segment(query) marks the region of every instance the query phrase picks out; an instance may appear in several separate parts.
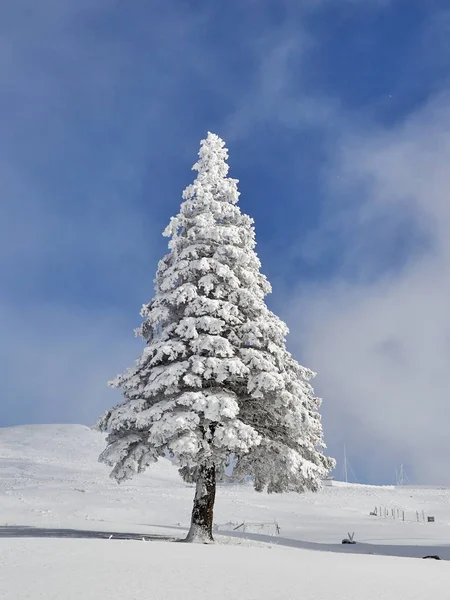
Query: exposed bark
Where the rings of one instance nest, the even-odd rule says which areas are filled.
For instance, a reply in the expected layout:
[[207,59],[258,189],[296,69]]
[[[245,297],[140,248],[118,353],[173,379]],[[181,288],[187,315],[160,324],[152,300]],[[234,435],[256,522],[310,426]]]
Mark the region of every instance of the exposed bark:
[[212,532],[213,528],[213,513],[216,491],[216,474],[215,466],[200,466],[199,477],[196,483],[196,490],[192,512],[190,529],[185,541],[189,542],[210,543],[214,541]]

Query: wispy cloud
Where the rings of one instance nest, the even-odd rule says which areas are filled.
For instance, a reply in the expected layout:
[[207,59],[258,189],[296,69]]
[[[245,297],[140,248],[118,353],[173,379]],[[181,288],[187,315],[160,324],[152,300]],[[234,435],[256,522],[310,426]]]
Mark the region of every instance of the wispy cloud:
[[[342,179],[337,195],[334,175],[327,190],[334,205],[327,213],[347,243],[341,245],[343,266],[332,281],[300,289],[290,311],[294,337],[305,357],[320,374],[318,385],[326,400],[324,407],[330,442],[336,449],[346,441],[352,448],[354,459],[363,456],[370,476],[381,478],[402,461],[409,466],[411,476],[422,482],[450,482],[447,469],[450,452],[447,424],[450,417],[447,395],[448,365],[450,361],[450,319],[448,308],[450,293],[450,205],[448,201],[450,148],[450,103],[448,94],[442,94],[398,125],[388,129],[379,129],[363,136],[343,135],[335,172],[341,172]],[[412,244],[406,229],[407,252],[399,263],[386,255],[385,247],[393,251],[405,235],[405,225],[410,228]],[[328,222],[324,229],[329,232],[334,227]],[[345,190],[352,199],[345,201]]]
[[231,142],[245,138],[269,126],[300,130],[322,127],[333,124],[338,106],[337,100],[312,91],[305,78],[305,68],[311,51],[319,42],[308,31],[307,18],[318,5],[315,1],[310,5],[306,3],[298,4],[284,3],[279,4],[285,8],[285,14],[278,24],[269,26],[262,24],[259,36],[251,49],[255,58],[255,67],[242,93],[238,98],[224,125],[224,134]]

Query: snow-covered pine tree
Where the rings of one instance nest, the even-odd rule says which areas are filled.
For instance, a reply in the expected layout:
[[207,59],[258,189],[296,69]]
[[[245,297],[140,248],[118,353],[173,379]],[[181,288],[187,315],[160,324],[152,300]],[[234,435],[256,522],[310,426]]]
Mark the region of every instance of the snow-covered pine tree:
[[186,541],[212,541],[213,509],[217,482],[223,478],[227,466],[232,462],[236,476],[251,476],[256,490],[272,492],[316,490],[335,462],[322,453],[324,446],[319,409],[320,403],[308,382],[314,374],[297,363],[285,347],[287,326],[267,308],[264,299],[272,288],[260,270],[260,262],[255,252],[255,236],[252,219],[238,208],[237,180],[228,177],[227,152],[223,140],[209,132],[200,149],[199,159],[193,168],[199,175],[184,192],[180,211],[163,233],[170,238],[169,252],[159,263],[155,283],[155,298],[142,308],[143,323],[138,331],[147,344],[135,365],[111,383],[122,389],[124,401],[104,415],[99,423],[101,429],[109,431],[106,448],[99,459],[113,467],[111,476],[120,482],[145,469],[161,457],[170,456],[185,481],[196,485],[191,525]]

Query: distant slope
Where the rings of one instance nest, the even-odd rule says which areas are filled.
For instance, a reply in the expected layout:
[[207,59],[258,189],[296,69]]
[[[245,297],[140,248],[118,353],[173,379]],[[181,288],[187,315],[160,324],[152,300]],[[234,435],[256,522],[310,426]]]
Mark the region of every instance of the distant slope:
[[[108,480],[108,469],[105,465],[98,462],[98,457],[105,447],[105,435],[93,429],[83,425],[61,425],[28,425],[5,428],[0,428],[0,456],[3,464],[3,460],[10,461],[17,466],[21,463],[21,470],[24,478],[31,474],[37,469],[45,471],[48,467],[56,467],[60,475],[78,480],[83,478],[83,474],[94,474],[102,480]],[[170,476],[174,480],[179,477],[176,471],[168,462],[164,461],[157,466],[158,475]]]
[[[129,483],[119,486],[108,477],[108,468],[96,461],[104,446],[104,435],[81,425],[35,425],[0,429],[0,524],[9,524],[64,527],[176,533],[178,527],[186,527],[189,521],[193,495],[193,488],[183,483],[174,467],[165,459]],[[448,543],[450,536],[450,491],[445,489],[401,488],[337,484],[316,494],[291,494],[277,495],[257,494],[248,486],[221,486],[218,492],[215,523],[267,522],[277,520],[283,536],[313,542],[339,543],[348,531],[355,531],[356,540],[377,543]],[[375,506],[383,506],[406,511],[411,522],[368,516]],[[415,512],[423,510],[436,517],[436,524],[414,523]]]

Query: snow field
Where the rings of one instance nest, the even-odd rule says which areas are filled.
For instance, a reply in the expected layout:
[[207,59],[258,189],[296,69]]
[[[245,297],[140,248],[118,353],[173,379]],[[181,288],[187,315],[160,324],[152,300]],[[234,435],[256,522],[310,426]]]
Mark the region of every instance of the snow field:
[[[281,528],[280,537],[255,536],[253,540],[217,536],[218,545],[208,547],[175,543],[105,540],[0,538],[0,600],[139,599],[147,596],[153,600],[192,599],[263,600],[299,598],[303,600],[448,600],[450,585],[450,563],[445,561],[348,554],[363,546],[343,547],[340,543],[350,530],[359,542],[373,543],[381,554],[394,545],[434,546],[434,553],[445,552],[438,546],[450,544],[450,489],[400,488],[337,484],[318,493],[271,495],[255,493],[250,486],[223,485],[218,488],[215,523],[277,521]],[[25,525],[110,531],[124,531],[184,536],[188,528],[194,489],[183,482],[169,462],[161,461],[142,475],[120,486],[108,477],[108,469],[96,461],[104,445],[104,435],[81,425],[46,425],[0,429],[0,525]],[[376,505],[401,507],[406,510],[422,510],[437,517],[434,524],[395,521],[368,516]],[[308,542],[322,551],[276,545],[286,537],[300,546]],[[324,550],[344,550],[344,554]]]
[[344,600],[446,600],[450,584],[450,569],[446,562],[368,556],[344,555],[269,547],[184,545],[179,543],[85,540],[0,540],[0,600],[80,600],[98,600],[118,598],[122,600],[137,600],[141,598],[156,600],[200,600],[210,598],[217,600]]

